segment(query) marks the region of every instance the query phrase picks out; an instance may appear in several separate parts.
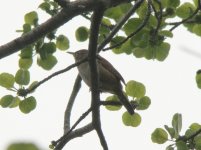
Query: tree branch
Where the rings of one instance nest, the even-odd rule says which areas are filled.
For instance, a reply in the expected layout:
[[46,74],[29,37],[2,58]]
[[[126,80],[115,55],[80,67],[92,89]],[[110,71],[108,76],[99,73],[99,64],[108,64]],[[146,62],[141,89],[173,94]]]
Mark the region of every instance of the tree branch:
[[81,80],[82,80],[80,76],[78,75],[80,74],[78,74],[74,84],[73,91],[72,89],[71,95],[68,102],[65,112],[64,117],[64,134],[65,134],[69,131],[71,127],[70,124],[70,120],[72,108],[76,97],[78,93],[81,86]]
[[92,123],[98,135],[102,146],[104,150],[108,150],[108,146],[101,128],[100,113],[100,98],[99,83],[99,79],[96,61],[97,48],[97,44],[99,32],[99,27],[101,23],[103,15],[105,8],[104,8],[102,3],[100,3],[98,8],[93,12],[90,30],[89,44],[88,49],[89,50],[88,57],[90,71],[91,85],[91,90],[92,92],[91,97],[92,119]]
[[[8,43],[1,46],[0,47],[0,59],[10,55],[22,49],[28,45],[33,43],[43,37],[50,32],[53,31],[64,24],[70,20],[74,17],[85,12],[91,11],[95,9],[98,5],[97,6],[97,1],[89,0],[79,0],[75,1],[69,2],[66,4],[66,9],[62,9],[59,13],[40,25],[29,32],[17,38],[12,41],[8,42]],[[107,7],[112,7],[118,5],[122,3],[130,2],[132,0],[111,0],[110,6]]]

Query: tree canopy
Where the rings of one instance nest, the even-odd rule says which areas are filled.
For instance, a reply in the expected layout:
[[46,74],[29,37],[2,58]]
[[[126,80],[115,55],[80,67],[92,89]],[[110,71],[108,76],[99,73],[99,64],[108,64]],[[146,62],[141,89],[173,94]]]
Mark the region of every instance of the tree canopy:
[[[153,60],[160,62],[165,61],[171,50],[171,45],[167,39],[173,38],[174,30],[183,26],[191,33],[201,37],[201,0],[195,0],[188,2],[177,0],[111,0],[107,1],[103,0],[94,1],[90,0],[78,0],[74,1],[60,0],[43,0],[38,7],[40,10],[32,10],[24,15],[24,22],[21,29],[15,30],[21,34],[19,37],[5,44],[0,46],[0,58],[2,59],[14,53],[18,52],[19,56],[18,63],[19,67],[15,74],[1,71],[0,76],[0,84],[1,88],[7,89],[9,92],[1,97],[0,102],[1,107],[6,108],[19,108],[21,112],[27,114],[32,113],[37,106],[38,99],[34,96],[35,91],[40,92],[39,87],[55,77],[69,71],[84,62],[89,61],[91,72],[91,105],[77,120],[74,124],[70,123],[72,119],[71,114],[77,95],[80,91],[82,78],[77,74],[69,99],[66,105],[66,110],[64,114],[64,134],[58,139],[52,141],[49,147],[58,150],[63,149],[73,139],[81,136],[95,130],[100,141],[101,146],[105,150],[109,149],[110,144],[105,137],[101,125],[104,120],[101,120],[100,108],[103,106],[110,111],[118,111],[123,107],[116,95],[112,95],[101,101],[99,88],[98,87],[98,73],[96,63],[97,53],[110,50],[115,54],[123,54],[140,59]],[[172,142],[165,147],[168,150],[178,149],[179,150],[201,149],[201,125],[198,123],[192,123],[184,133],[181,132],[182,126],[182,114],[175,112],[172,118],[171,126],[166,125],[162,128],[156,128],[150,136],[153,143],[162,144],[167,143],[170,139]],[[132,116],[127,112],[122,113],[122,122],[125,126],[134,127],[138,127],[141,123],[141,110],[145,111],[151,106],[151,99],[147,93],[147,88],[142,82],[131,79],[125,84],[125,93],[136,112]],[[31,74],[31,68],[35,65],[47,71],[52,70],[60,60],[56,55],[62,51],[67,51],[71,46],[71,38],[75,38],[79,42],[87,42],[89,54],[87,58],[78,62],[73,63],[65,68],[53,73],[39,81],[35,81]],[[89,26],[81,25],[75,30],[74,37],[71,37],[58,31],[64,24],[68,24],[70,20],[78,16],[82,17],[89,21]],[[16,143],[9,146],[7,150],[30,149],[37,150],[38,149],[34,144]],[[199,69],[195,75],[195,80],[198,88],[201,89],[201,74]],[[89,123],[80,127],[77,126],[91,113],[92,118]],[[42,23],[40,23],[40,13],[38,11],[48,14],[50,18]]]

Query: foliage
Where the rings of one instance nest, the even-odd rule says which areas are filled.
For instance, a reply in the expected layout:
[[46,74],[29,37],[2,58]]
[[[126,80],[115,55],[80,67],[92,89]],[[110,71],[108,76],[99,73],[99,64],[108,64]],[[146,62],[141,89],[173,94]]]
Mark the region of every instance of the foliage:
[[[173,30],[181,25],[182,25],[190,32],[198,36],[201,36],[201,11],[200,0],[195,0],[183,3],[179,0],[165,0],[161,1],[157,0],[145,0],[137,7],[136,5],[137,1],[120,4],[114,7],[108,7],[105,11],[100,25],[100,29],[98,35],[98,42],[99,46],[105,42],[109,36],[111,38],[108,43],[106,43],[100,50],[107,50],[111,49],[115,54],[126,54],[136,58],[150,60],[165,61],[171,49],[171,47],[167,39],[169,38],[173,38]],[[32,64],[36,64],[43,69],[48,71],[55,67],[59,60],[56,58],[55,53],[68,50],[70,46],[71,40],[64,33],[60,34],[56,28],[31,44],[26,45],[20,50],[19,59],[19,68],[14,75],[9,73],[4,72],[0,74],[0,85],[1,87],[14,92],[14,94],[7,94],[1,97],[0,102],[1,107],[6,108],[19,108],[21,112],[28,114],[36,108],[37,102],[34,96],[27,96],[32,93],[37,89],[36,88],[54,76],[64,72],[64,70],[55,73],[41,81],[29,82],[32,80],[30,70]],[[182,123],[182,115],[177,113],[173,117],[171,126],[164,125],[165,129],[161,128],[155,129],[151,136],[152,141],[155,143],[162,144],[167,142],[169,137],[174,142],[165,149],[170,150],[176,149],[181,150],[195,149],[197,150],[201,149],[201,135],[200,131],[201,125],[197,123],[193,123],[186,131],[185,135],[181,135]],[[146,89],[143,83],[132,79],[125,85],[125,96],[127,96],[136,112],[132,116],[127,112],[122,113],[122,121],[125,126],[136,127],[140,125],[142,118],[140,115],[139,111],[148,109],[151,103],[151,99],[146,94]],[[40,16],[37,11],[30,11],[24,15],[24,22],[21,29],[16,31],[23,36],[40,26],[39,22]],[[58,14],[63,6],[59,0],[45,0],[39,5],[39,9],[46,13],[52,17]],[[92,33],[88,27],[84,26],[80,26],[75,31],[75,37],[78,42],[87,42]],[[117,96],[113,95],[107,98],[105,102],[110,102],[110,105],[106,105],[107,110],[116,111],[122,108]],[[198,88],[201,88],[201,76],[200,71],[198,71],[195,78]],[[93,13],[87,12],[80,14],[85,18],[91,21]],[[12,146],[7,149],[12,150],[22,149],[21,146],[27,146],[22,143],[14,146],[19,148],[14,149]],[[129,16],[129,12],[133,9],[134,14]],[[67,67],[67,71],[77,65]],[[30,150],[37,150],[37,148],[30,148]],[[113,35],[115,29],[117,29],[116,33]],[[111,102],[112,102],[118,105],[112,105]],[[135,6],[137,10],[134,11]]]

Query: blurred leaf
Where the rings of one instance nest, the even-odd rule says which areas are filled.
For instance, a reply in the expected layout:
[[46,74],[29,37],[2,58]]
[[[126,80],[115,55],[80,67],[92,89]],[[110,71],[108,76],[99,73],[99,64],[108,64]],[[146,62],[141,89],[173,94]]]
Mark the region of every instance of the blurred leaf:
[[173,33],[171,31],[167,30],[163,30],[158,33],[161,35],[167,37],[173,37]]
[[29,113],[36,108],[36,99],[32,96],[27,98],[26,98],[20,102],[19,107],[21,111],[22,112],[26,114]]
[[195,9],[194,5],[193,4],[189,2],[186,2],[184,3],[177,8],[176,11],[177,16],[181,18],[186,18],[190,16],[193,12]]
[[192,32],[199,36],[201,36],[201,24],[196,24],[194,25],[192,30],[194,31]]
[[10,145],[9,145],[6,150],[39,150],[39,149],[35,144],[31,143],[14,143]]
[[[107,105],[106,108],[107,109],[111,111],[115,111],[120,110],[122,106],[121,105],[117,106]],[[106,101],[119,101],[118,97],[115,95],[111,96],[110,96],[106,98]]]
[[195,144],[195,146],[196,150],[201,150],[201,135],[197,135],[194,140]]
[[182,115],[178,113],[174,114],[174,115],[172,119],[172,127],[173,127],[175,131],[176,137],[179,136],[180,130],[181,132],[182,124]]
[[63,35],[59,35],[56,40],[56,47],[61,50],[67,50],[69,47],[69,41],[67,37]]
[[15,79],[13,75],[8,73],[1,73],[0,76],[0,86],[7,88],[8,88],[8,89],[13,87],[14,85]]
[[138,104],[137,108],[135,109],[140,110],[144,110],[148,108],[150,106],[151,102],[150,98],[147,96],[145,96],[137,100]]
[[171,138],[171,139],[175,138],[175,132],[174,128],[169,127],[166,125],[164,126],[167,131],[169,134]]
[[120,6],[115,6],[117,7],[113,7],[106,10],[104,16],[109,17],[107,18],[111,18],[117,21],[118,20],[122,17],[123,14],[121,9]]
[[152,134],[151,133],[151,138],[153,143],[161,144],[165,143],[168,139],[168,135],[166,131],[165,130],[161,128],[157,128],[157,130],[156,128]]
[[180,4],[180,0],[167,0],[167,7],[171,7],[175,8],[179,6]]
[[25,69],[26,70],[30,68],[33,62],[32,58],[20,58],[19,61],[19,66],[21,69]]
[[15,77],[15,82],[19,84],[20,85],[28,85],[30,81],[30,74],[28,70],[22,69],[20,69],[16,72]]
[[31,12],[30,12],[26,14],[25,13],[24,19],[25,23],[32,25],[35,25],[38,20],[38,16],[37,12],[33,11]]
[[88,29],[84,26],[82,26],[78,28],[75,32],[75,36],[77,41],[82,42],[86,41],[88,39],[89,33]]
[[55,56],[49,54],[49,56],[48,54],[46,59],[44,59],[38,58],[37,61],[38,65],[42,67],[42,68],[46,70],[50,70],[57,64],[57,60]]
[[174,147],[171,145],[170,145],[166,147],[166,150],[174,150]]
[[9,107],[12,103],[14,99],[15,98],[11,95],[6,95],[2,97],[0,101],[0,105],[4,108]]
[[30,90],[36,85],[38,84],[38,81],[33,81],[28,88]]
[[189,150],[185,142],[181,141],[180,141],[176,142],[176,144],[177,150]]
[[196,75],[196,79],[197,87],[201,89],[201,74],[199,70]]
[[143,57],[145,52],[144,49],[144,48],[137,47],[133,49],[133,55],[137,58],[142,58]]
[[[40,51],[46,52],[46,56],[47,55],[50,53],[51,54],[55,52],[56,50],[56,44],[54,42],[50,42],[48,43],[44,43],[40,49]],[[45,58],[46,58],[46,57],[45,56]]]
[[20,102],[21,101],[19,97],[16,96],[16,98],[15,96],[12,102],[9,106],[9,108],[14,108],[18,106]]
[[26,22],[23,26],[23,33],[27,33],[27,32],[31,31],[31,25],[30,24],[26,24]]
[[25,48],[21,50],[20,57],[23,58],[32,58],[32,46],[29,46],[25,47]]
[[135,114],[131,115],[127,112],[125,112],[122,116],[122,120],[124,124],[124,125],[129,126],[136,127],[140,125],[141,121],[141,116],[137,113],[133,113]]
[[144,96],[146,92],[145,86],[141,83],[136,81],[130,80],[132,81],[129,81],[126,85],[126,94],[133,97],[140,98]]
[[125,31],[126,35],[128,35],[135,31],[140,25],[142,23],[142,19],[136,18],[132,18],[130,19],[129,19],[127,23],[124,25],[123,30]]
[[158,46],[157,45],[155,52],[156,50],[156,59],[160,61],[164,61],[168,55],[169,53],[170,48],[170,44],[168,43],[163,42],[163,43]]

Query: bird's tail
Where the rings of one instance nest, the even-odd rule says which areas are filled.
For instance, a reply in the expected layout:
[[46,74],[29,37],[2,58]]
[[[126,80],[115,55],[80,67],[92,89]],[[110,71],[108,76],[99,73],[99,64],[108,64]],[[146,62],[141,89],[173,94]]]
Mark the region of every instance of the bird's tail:
[[122,104],[123,106],[124,104],[124,106],[131,115],[134,114],[134,110],[132,106],[127,98],[124,94],[123,91],[120,91],[116,93],[119,95],[117,95],[119,99]]

